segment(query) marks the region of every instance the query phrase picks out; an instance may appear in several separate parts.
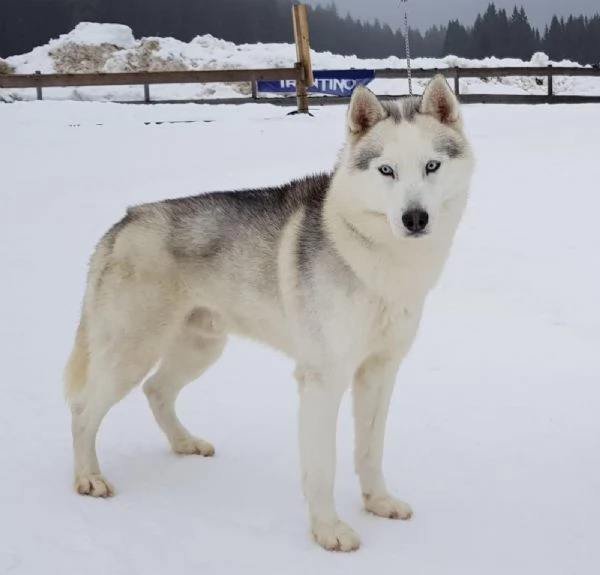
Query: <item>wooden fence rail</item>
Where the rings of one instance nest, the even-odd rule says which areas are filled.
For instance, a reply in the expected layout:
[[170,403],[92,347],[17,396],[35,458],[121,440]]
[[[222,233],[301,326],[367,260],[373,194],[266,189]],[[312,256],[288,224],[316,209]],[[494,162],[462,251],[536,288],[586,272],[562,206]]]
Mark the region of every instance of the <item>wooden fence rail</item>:
[[176,84],[217,83],[252,82],[253,87],[258,80],[294,80],[301,83],[304,79],[304,70],[301,65],[297,65],[293,68],[256,69],[212,70],[186,71],[108,73],[48,74],[6,75],[0,75],[0,88],[35,88],[37,92],[37,100],[43,100],[42,88],[63,87],[106,86],[114,86],[141,85],[144,89],[144,103],[150,103],[150,85]]
[[[411,75],[416,78],[430,78],[432,74],[439,73],[454,81],[454,91],[460,96],[460,78],[487,78],[524,77],[547,78],[547,97],[554,98],[554,77],[560,76],[577,77],[600,77],[600,68],[582,67],[554,67],[550,65],[546,67],[508,67],[486,68],[482,67],[462,68],[458,67],[439,69],[420,69],[412,70]],[[527,102],[526,98],[532,98],[531,103],[548,101],[548,99],[538,95],[531,95],[475,94],[468,98],[463,98],[464,102],[491,103],[520,103]],[[375,77],[385,79],[403,78],[407,77],[406,71],[389,69],[375,71]],[[585,101],[600,102],[600,91],[598,96],[560,96],[562,102],[567,103]]]
[[[600,68],[588,67],[563,67],[551,66],[539,67],[457,67],[425,69],[419,68],[411,70],[411,76],[418,78],[429,78],[436,73],[441,73],[448,77],[454,77],[457,72],[461,78],[507,77],[512,76],[530,77],[547,76],[593,76],[600,77]],[[376,77],[383,78],[399,78],[406,77],[407,73],[405,69],[381,69],[375,71]]]
[[254,69],[212,70],[151,72],[56,74],[0,75],[0,88],[34,88],[100,86],[144,85],[169,84],[220,83],[245,82],[263,80],[299,80],[304,78],[302,69],[298,67],[292,68]]

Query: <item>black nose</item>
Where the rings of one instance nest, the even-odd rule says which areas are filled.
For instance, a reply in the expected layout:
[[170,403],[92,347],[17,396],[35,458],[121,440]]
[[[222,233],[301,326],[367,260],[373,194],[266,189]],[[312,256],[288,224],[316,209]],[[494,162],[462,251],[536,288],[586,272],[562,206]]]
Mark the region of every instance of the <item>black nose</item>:
[[402,221],[407,230],[412,233],[419,233],[424,231],[428,224],[429,218],[428,213],[422,210],[418,209],[414,209],[408,211],[404,213],[402,217]]

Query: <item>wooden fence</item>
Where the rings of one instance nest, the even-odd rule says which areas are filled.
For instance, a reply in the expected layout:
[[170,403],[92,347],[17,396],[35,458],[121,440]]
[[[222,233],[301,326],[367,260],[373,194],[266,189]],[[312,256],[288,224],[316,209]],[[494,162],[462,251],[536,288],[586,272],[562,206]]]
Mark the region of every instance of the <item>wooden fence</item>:
[[[495,68],[481,67],[463,68],[459,67],[445,68],[411,69],[412,78],[429,79],[438,74],[442,74],[449,80],[462,103],[495,104],[555,104],[600,103],[600,67],[549,67],[499,67]],[[506,77],[524,77],[535,78],[539,85],[546,84],[546,94],[465,94],[461,92],[460,79],[474,78],[487,80]],[[554,87],[555,77],[594,77],[598,79],[598,95],[557,94]],[[373,79],[408,79],[408,73],[406,69],[375,69]],[[315,105],[348,103],[349,97],[343,97],[312,95],[309,99]],[[289,97],[270,97],[259,101],[285,105],[292,105],[293,99]],[[244,102],[257,101],[258,95],[253,83],[253,99],[245,99]],[[380,96],[381,99],[394,99],[406,94]]]
[[107,73],[51,74],[42,74],[38,72],[34,74],[12,75],[0,75],[0,88],[36,88],[39,101],[43,98],[42,88],[59,87],[112,86],[144,86],[145,100],[149,101],[149,86],[163,84],[181,84],[255,82],[261,80],[289,80],[302,81],[304,77],[304,69],[298,64],[292,68],[255,69],[211,70],[185,71],[141,72]]
[[[151,102],[149,86],[165,84],[182,84],[248,82],[252,85],[252,97],[194,100],[192,102],[217,104],[232,103],[264,102],[289,106],[297,103],[299,111],[308,112],[308,101],[315,105],[345,103],[349,99],[345,97],[306,95],[306,87],[313,85],[312,70],[307,80],[305,64],[299,62],[292,68],[183,71],[118,73],[66,74],[0,75],[0,88],[36,88],[38,99],[43,99],[43,88],[91,86],[143,86],[144,97],[138,103]],[[557,95],[554,88],[554,77],[598,77],[600,89],[600,69],[588,67],[548,67],[461,68],[429,69],[412,69],[413,78],[427,79],[438,73],[444,74],[454,86],[455,91],[463,103],[535,104],[540,103],[600,103],[600,95]],[[545,94],[461,94],[460,79],[473,78],[488,79],[505,77],[534,77],[541,85],[545,82],[547,89]],[[261,98],[256,89],[256,82],[260,80],[294,80],[300,92],[294,97],[277,97]],[[375,79],[405,79],[408,75],[406,69],[380,69],[374,71]],[[169,100],[160,103],[190,102],[190,100]],[[395,98],[399,95],[389,95],[382,98]]]
[[[441,73],[454,83],[454,90],[463,103],[498,103],[502,104],[565,103],[600,103],[600,68],[584,67],[554,67],[550,65],[546,67],[508,67],[486,68],[482,67],[462,68],[458,67],[442,69],[417,69],[410,72],[414,78],[428,78],[437,73]],[[530,94],[461,94],[460,87],[460,78],[474,78],[485,79],[507,77],[526,77],[535,78],[541,86],[546,79],[547,93],[538,95]],[[598,95],[559,95],[554,92],[554,77],[595,77],[599,79],[598,86]],[[403,78],[407,77],[406,71],[390,70],[376,70],[375,77],[385,79]]]

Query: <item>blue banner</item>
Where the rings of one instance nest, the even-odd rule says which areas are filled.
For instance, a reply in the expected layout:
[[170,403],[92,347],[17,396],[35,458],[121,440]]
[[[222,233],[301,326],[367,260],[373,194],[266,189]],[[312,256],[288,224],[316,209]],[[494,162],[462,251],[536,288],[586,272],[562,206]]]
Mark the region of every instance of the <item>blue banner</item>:
[[[357,85],[368,85],[374,78],[374,70],[353,70],[322,70],[313,72],[315,83],[307,92],[314,94],[322,94],[334,96],[350,96],[352,92]],[[295,80],[282,80],[280,81],[257,81],[257,91],[260,93],[296,93],[296,84]]]

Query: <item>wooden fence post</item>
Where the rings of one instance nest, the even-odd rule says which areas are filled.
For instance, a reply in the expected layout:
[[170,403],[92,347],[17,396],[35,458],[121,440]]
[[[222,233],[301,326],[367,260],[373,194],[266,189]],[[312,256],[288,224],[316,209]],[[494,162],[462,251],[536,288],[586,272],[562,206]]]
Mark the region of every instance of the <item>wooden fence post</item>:
[[548,65],[548,96],[551,97],[553,96],[553,74],[552,65]]
[[303,79],[296,81],[296,88],[298,113],[309,113],[308,96],[308,88],[314,84],[314,80],[310,55],[310,49],[308,23],[306,5],[302,4],[294,4],[292,8],[293,24],[297,55],[297,67],[301,68],[303,72]]
[[460,85],[459,81],[460,75],[460,70],[458,66],[456,66],[454,70],[455,73],[454,78],[454,89],[456,96],[460,96]]
[[[36,90],[37,100],[41,101],[43,98],[42,89],[41,85],[37,85],[36,88]],[[35,72],[36,76],[41,76],[41,70],[40,72],[39,70]]]
[[146,103],[150,103],[151,99],[150,98],[150,89],[149,84],[144,84],[144,102]]

